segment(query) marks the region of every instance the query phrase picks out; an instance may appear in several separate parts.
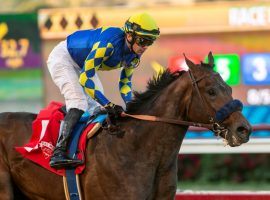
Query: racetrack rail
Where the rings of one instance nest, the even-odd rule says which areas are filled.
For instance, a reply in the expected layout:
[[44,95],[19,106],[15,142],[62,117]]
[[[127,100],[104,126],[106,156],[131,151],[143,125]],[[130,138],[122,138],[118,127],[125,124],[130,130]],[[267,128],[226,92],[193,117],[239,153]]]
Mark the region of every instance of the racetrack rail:
[[270,200],[270,191],[258,191],[254,192],[250,191],[177,191],[176,197],[175,200]]

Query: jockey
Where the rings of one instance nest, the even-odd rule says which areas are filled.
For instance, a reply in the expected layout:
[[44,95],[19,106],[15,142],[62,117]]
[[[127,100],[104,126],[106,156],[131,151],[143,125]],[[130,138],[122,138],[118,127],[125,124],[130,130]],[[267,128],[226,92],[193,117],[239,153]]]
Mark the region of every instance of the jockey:
[[68,157],[66,153],[71,133],[74,127],[82,115],[86,110],[90,109],[90,114],[97,106],[103,106],[111,118],[117,119],[124,110],[122,107],[111,102],[105,97],[102,85],[96,72],[99,70],[105,71],[122,68],[119,83],[119,89],[121,96],[125,103],[129,102],[132,97],[132,85],[131,80],[134,69],[139,65],[141,55],[159,36],[159,30],[153,18],[146,13],[140,13],[132,16],[125,22],[124,28],[112,27],[102,27],[97,29],[76,31],[67,37],[67,39],[61,42],[53,49],[48,58],[47,65],[53,81],[57,85],[65,99],[67,113],[60,127],[60,131],[58,140],[52,156],[50,160],[50,166],[56,168],[60,168],[82,164],[80,160]]

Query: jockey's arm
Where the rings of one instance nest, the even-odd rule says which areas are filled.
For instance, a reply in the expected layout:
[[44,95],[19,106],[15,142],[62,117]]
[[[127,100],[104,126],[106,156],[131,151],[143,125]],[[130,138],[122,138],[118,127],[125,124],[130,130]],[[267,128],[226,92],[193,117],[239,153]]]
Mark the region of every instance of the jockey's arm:
[[96,72],[100,67],[103,61],[107,60],[112,54],[113,52],[113,45],[110,43],[105,43],[100,41],[94,44],[92,49],[85,61],[84,66],[80,75],[79,80],[80,83],[83,87],[86,93],[101,104],[103,106],[104,106],[110,102],[104,95],[101,91],[97,86],[94,81]]
[[132,84],[131,79],[133,74],[134,68],[123,67],[122,71],[121,72],[119,83],[119,90],[122,98],[127,105],[127,102],[131,101],[132,97]]

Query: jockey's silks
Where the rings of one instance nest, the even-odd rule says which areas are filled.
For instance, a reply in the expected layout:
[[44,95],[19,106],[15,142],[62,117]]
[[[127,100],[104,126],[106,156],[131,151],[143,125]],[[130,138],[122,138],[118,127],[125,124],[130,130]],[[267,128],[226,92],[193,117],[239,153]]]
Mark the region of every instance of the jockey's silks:
[[109,101],[95,84],[95,74],[97,70],[103,70],[107,71],[123,67],[122,68],[119,83],[119,89],[122,97],[125,102],[130,101],[132,96],[132,85],[131,80],[134,69],[137,65],[140,57],[128,48],[125,42],[125,35],[124,31],[120,28],[114,27],[102,27],[102,28],[87,30],[77,31],[67,37],[67,47],[70,54],[73,59],[82,69],[79,80],[81,85],[84,87],[85,92],[93,98],[97,100],[101,105],[106,105]]

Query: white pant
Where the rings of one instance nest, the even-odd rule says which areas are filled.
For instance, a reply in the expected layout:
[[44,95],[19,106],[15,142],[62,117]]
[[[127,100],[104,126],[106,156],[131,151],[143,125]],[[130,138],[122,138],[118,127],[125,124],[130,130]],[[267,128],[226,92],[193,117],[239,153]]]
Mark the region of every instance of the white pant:
[[[60,90],[61,94],[64,96],[67,109],[75,108],[92,113],[97,106],[100,106],[100,104],[94,100],[88,95],[84,91],[82,86],[80,85],[79,80],[80,68],[74,61],[71,57],[67,49],[67,44],[66,40],[61,42],[53,49],[48,58],[47,63],[48,69],[54,82]],[[103,88],[101,83],[97,74],[93,78],[95,83],[103,93]]]

